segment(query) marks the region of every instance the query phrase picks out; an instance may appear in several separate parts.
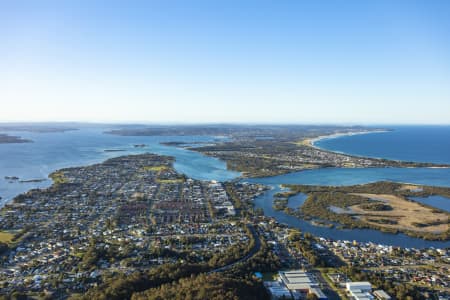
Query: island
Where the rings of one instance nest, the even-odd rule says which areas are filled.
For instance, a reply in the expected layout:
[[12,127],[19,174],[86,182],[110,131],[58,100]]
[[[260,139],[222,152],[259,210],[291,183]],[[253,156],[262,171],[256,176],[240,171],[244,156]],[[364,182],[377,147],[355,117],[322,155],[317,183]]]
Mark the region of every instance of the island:
[[450,188],[387,182],[383,181],[361,185],[347,186],[321,186],[299,185],[285,185],[291,190],[276,196],[283,196],[288,202],[288,198],[299,193],[305,193],[308,197],[300,208],[287,212],[300,218],[334,222],[340,224],[346,228],[370,228],[393,233],[401,232],[410,236],[433,240],[450,240],[450,213],[413,200],[412,197],[427,197],[435,195],[450,197]]
[[31,140],[22,138],[23,137],[9,135],[0,133],[0,144],[18,143],[28,143],[32,142]]

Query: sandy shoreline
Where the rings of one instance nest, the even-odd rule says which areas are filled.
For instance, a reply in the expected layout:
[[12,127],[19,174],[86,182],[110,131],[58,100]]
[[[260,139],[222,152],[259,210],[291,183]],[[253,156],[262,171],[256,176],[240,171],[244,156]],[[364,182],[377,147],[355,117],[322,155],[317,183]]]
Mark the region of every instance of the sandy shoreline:
[[327,150],[319,147],[315,144],[317,142],[321,140],[328,139],[332,139],[341,137],[346,136],[360,135],[365,134],[375,133],[379,133],[390,132],[387,130],[367,130],[365,131],[350,132],[342,133],[335,133],[335,134],[319,136],[314,138],[308,139],[303,140],[302,143],[311,147],[323,150]]

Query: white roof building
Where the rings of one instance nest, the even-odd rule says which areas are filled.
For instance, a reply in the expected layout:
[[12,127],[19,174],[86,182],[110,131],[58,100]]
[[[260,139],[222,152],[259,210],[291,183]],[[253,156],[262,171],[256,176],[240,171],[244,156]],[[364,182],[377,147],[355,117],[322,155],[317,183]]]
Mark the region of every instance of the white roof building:
[[369,292],[372,290],[372,287],[370,282],[347,282],[346,284],[346,288],[348,291],[357,290]]
[[320,299],[327,299],[326,295],[322,291],[318,286],[318,284],[312,276],[308,273],[304,271],[298,270],[293,271],[280,271],[279,274],[280,281],[283,282],[286,287],[294,293],[294,291],[300,291],[304,293],[312,293],[316,295]]
[[392,299],[391,296],[390,296],[383,290],[375,290],[373,293],[376,298],[382,300],[390,300]]
[[372,291],[372,287],[370,282],[347,282],[346,284],[346,288],[353,300],[371,300],[375,298],[369,293]]
[[275,299],[284,298],[282,297],[288,298],[288,299],[292,297],[291,292],[283,285],[279,282],[265,282],[264,284],[267,288],[271,295],[273,299]]
[[311,279],[307,273],[303,271],[287,271],[285,272],[279,272],[279,274],[281,281],[285,284],[288,289],[293,290],[309,290],[312,286],[316,286],[317,284],[311,280]]

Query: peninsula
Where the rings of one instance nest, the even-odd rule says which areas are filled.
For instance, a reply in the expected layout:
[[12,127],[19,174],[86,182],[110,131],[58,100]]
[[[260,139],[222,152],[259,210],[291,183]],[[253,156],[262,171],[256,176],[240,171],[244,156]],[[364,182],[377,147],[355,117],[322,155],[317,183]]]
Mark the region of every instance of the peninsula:
[[206,155],[218,158],[226,162],[228,169],[242,173],[244,177],[262,177],[279,175],[304,170],[330,167],[349,168],[390,167],[450,167],[450,165],[419,162],[410,162],[382,159],[355,156],[338,153],[318,148],[313,145],[313,140],[327,136],[350,135],[386,131],[386,129],[378,128],[367,128],[359,126],[348,127],[334,126],[283,125],[263,126],[225,125],[208,126],[168,126],[137,128],[126,128],[106,132],[110,134],[129,136],[174,135],[200,135],[227,136],[228,140],[212,142],[207,145],[197,145],[185,147],[185,143],[179,142],[164,143],[165,145],[181,147],[200,152]]
[[[100,164],[59,170],[51,174],[53,185],[45,189],[36,189],[20,195],[0,209],[0,298],[63,299],[175,299],[180,298],[207,299],[269,299],[274,287],[286,295],[298,292],[285,282],[270,281],[279,270],[302,268],[296,272],[309,281],[300,295],[312,298],[326,295],[330,300],[345,293],[336,280],[370,280],[374,285],[401,299],[404,294],[416,300],[427,294],[449,295],[445,279],[449,269],[447,261],[450,253],[447,249],[405,249],[372,244],[324,239],[288,227],[264,215],[262,210],[253,207],[253,200],[268,189],[264,185],[238,182],[197,181],[174,171],[172,157],[149,154],[114,157]],[[351,204],[366,222],[375,224],[372,219],[385,220],[384,211],[398,214],[396,203],[401,200],[386,197],[389,192],[412,193],[417,196],[435,193],[445,195],[448,191],[441,188],[401,186],[384,184],[378,189],[363,187],[349,187],[347,197],[361,202]],[[420,225],[399,216],[398,224],[441,230],[441,224],[430,224],[431,218],[438,216],[443,225],[444,215],[440,212],[415,205],[409,207],[427,214]],[[430,276],[437,278],[433,286],[423,285]],[[292,193],[305,192],[302,187],[292,186]],[[254,274],[266,274],[265,282],[259,277]],[[280,272],[278,277],[288,276],[287,272]],[[326,206],[342,204],[329,202]],[[392,278],[403,278],[393,283]],[[325,193],[331,188],[323,187]]]
[[[62,299],[90,291],[86,299],[98,298],[94,296],[107,291],[94,288],[99,285],[116,286],[122,279],[124,284],[132,285],[123,280],[129,274],[147,273],[152,279],[143,285],[148,289],[198,273],[232,269],[237,260],[243,266],[255,256],[268,254],[265,243],[250,223],[236,217],[236,209],[242,207],[245,197],[251,197],[265,190],[261,185],[245,185],[245,191],[239,192],[243,187],[239,183],[228,187],[222,183],[194,180],[176,172],[172,167],[173,157],[148,154],[109,159],[103,163],[90,166],[64,169],[52,173],[53,185],[44,190],[35,189],[17,197],[0,210],[0,256],[2,260],[0,268],[0,297],[18,291],[31,296],[30,292],[48,293],[48,297]],[[256,289],[257,282],[239,283],[241,294],[248,288],[255,293],[254,300],[265,289]],[[233,197],[242,194],[238,206],[227,190],[233,190]],[[220,279],[224,285],[231,279]],[[131,297],[130,293],[128,297],[110,298],[105,299],[122,299]]]

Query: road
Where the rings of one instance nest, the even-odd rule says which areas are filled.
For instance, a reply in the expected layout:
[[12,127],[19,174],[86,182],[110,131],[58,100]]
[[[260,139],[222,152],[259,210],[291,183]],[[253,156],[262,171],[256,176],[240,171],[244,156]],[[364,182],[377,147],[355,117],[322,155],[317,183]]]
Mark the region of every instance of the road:
[[252,225],[248,224],[247,223],[247,227],[251,233],[255,242],[254,247],[250,250],[248,254],[238,260],[234,261],[234,262],[229,264],[213,270],[209,272],[208,273],[208,274],[222,272],[227,270],[230,269],[236,265],[249,259],[255,255],[260,249],[261,247],[261,243],[258,235],[255,229]]

